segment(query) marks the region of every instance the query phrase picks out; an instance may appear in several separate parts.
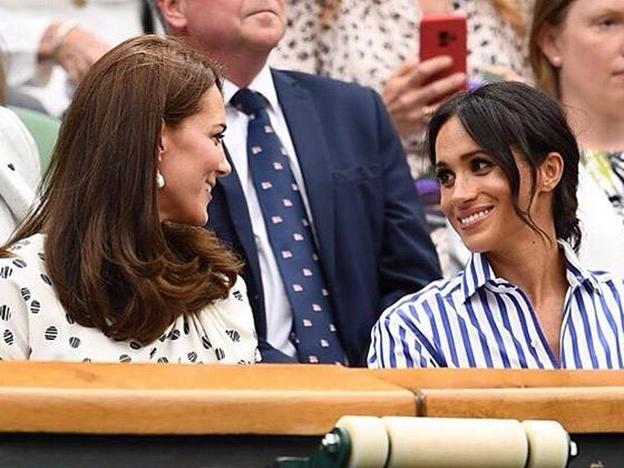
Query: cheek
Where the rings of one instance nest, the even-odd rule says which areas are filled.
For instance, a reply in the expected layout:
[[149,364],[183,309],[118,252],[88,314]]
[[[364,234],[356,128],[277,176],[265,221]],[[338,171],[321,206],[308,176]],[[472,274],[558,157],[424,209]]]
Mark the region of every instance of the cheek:
[[451,208],[451,204],[450,202],[452,194],[452,189],[443,187],[441,185],[440,190],[440,208],[445,216],[449,217],[450,212]]

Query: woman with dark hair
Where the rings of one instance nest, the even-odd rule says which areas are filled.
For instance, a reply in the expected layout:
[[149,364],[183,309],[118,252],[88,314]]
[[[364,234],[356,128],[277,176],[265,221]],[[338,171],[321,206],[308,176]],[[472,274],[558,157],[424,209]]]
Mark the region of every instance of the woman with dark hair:
[[63,123],[50,168],[44,180],[40,203],[0,252],[0,358],[9,359],[121,361],[249,363],[255,361],[256,343],[253,320],[243,281],[237,275],[241,265],[234,255],[220,244],[213,233],[202,227],[207,220],[207,205],[217,178],[230,172],[221,143],[225,127],[225,115],[217,72],[203,57],[175,39],[147,35],[124,42],[97,61],[78,88]]
[[385,311],[373,330],[369,361],[371,367],[429,367],[574,368],[624,368],[623,281],[607,273],[591,272],[582,266],[575,255],[581,236],[576,215],[579,153],[575,138],[556,102],[544,94],[524,84],[508,82],[488,85],[450,99],[437,110],[429,124],[428,147],[441,187],[441,208],[473,256],[463,270],[451,279],[436,281],[416,294],[405,297]]

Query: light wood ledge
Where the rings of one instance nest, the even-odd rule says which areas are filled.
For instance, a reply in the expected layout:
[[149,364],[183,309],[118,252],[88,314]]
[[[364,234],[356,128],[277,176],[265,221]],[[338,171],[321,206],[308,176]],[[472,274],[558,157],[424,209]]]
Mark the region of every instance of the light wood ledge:
[[411,392],[368,375],[335,366],[262,365],[258,366],[200,366],[161,364],[107,364],[20,362],[1,362],[0,367],[0,431],[17,432],[130,433],[135,434],[286,434],[309,435],[324,434],[343,414],[415,415],[415,398]]
[[541,387],[518,389],[425,389],[421,390],[422,415],[437,417],[463,417],[527,419],[540,419],[557,420],[571,433],[624,433],[624,387],[578,387],[556,388]]
[[332,428],[336,420],[347,414],[459,417],[493,417],[523,419],[558,419],[571,433],[624,432],[624,371],[567,371],[439,369],[393,370],[351,369],[333,366],[289,365],[215,366],[160,364],[108,364],[41,362],[0,362],[0,432],[58,432],[107,434],[241,434],[320,435]]

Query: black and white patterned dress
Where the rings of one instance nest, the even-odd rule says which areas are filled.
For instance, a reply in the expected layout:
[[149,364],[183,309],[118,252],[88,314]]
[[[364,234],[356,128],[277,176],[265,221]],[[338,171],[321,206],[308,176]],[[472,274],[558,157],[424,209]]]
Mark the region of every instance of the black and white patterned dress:
[[0,259],[0,359],[15,359],[110,362],[151,362],[248,364],[256,361],[257,343],[252,313],[247,299],[245,283],[240,276],[226,299],[210,304],[198,314],[179,316],[156,341],[144,346],[134,341],[114,341],[95,328],[89,328],[79,325],[67,314],[59,301],[46,273],[43,251],[45,235],[37,234],[18,243],[12,248],[13,258]]

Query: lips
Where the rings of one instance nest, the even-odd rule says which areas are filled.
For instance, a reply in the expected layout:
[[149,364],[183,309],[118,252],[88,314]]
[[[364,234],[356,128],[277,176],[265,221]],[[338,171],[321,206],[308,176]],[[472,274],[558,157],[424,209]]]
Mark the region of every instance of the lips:
[[272,14],[277,15],[277,12],[272,9],[266,8],[262,8],[264,9],[260,9],[252,11],[247,14],[247,16],[251,16],[264,13],[268,13]]

